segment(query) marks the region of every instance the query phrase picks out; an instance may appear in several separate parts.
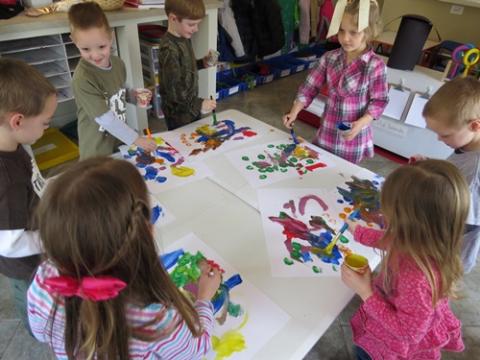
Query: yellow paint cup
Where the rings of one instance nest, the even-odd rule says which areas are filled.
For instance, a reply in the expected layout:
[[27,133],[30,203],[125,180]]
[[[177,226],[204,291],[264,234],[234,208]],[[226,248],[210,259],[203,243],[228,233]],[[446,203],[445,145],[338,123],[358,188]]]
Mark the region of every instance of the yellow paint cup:
[[357,254],[351,254],[346,256],[344,261],[347,266],[351,269],[361,274],[363,274],[369,266],[367,258],[361,255]]

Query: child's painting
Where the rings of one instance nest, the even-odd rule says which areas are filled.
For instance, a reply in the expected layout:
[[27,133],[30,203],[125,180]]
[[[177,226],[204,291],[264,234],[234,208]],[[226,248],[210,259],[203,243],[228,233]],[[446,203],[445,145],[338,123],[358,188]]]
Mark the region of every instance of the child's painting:
[[[363,220],[364,215],[368,216],[368,223],[379,218],[378,214],[370,213],[368,209],[355,200],[351,201],[346,191],[342,194],[335,190],[311,189],[259,189],[258,194],[259,204],[265,236],[271,264],[272,276],[291,277],[339,276],[340,266],[345,256],[353,253],[362,255],[368,258],[372,269],[378,262],[378,257],[373,250],[355,242],[348,230],[342,234],[338,233],[344,224],[344,219],[355,211],[355,220]],[[328,246],[337,235],[338,239],[330,252]]]
[[211,116],[200,120],[176,130],[164,134],[166,140],[182,153],[185,156],[192,160],[203,159],[213,155],[217,155],[253,140],[257,139],[264,134],[269,132],[269,128],[264,124],[258,121],[252,122],[236,119],[223,118],[219,114],[216,124]]
[[154,137],[157,143],[157,149],[151,153],[147,153],[137,146],[121,147],[120,151],[125,159],[132,162],[137,168],[145,179],[149,191],[154,194],[198,180],[208,176],[208,169],[201,163],[190,163],[172,146],[157,134]]
[[167,251],[161,258],[176,285],[181,288],[187,297],[191,297],[196,291],[196,281],[200,275],[198,265],[199,261],[208,261],[211,265],[219,268],[223,276],[222,285],[212,301],[216,320],[212,338],[212,349],[206,359],[252,359],[257,351],[261,349],[289,320],[289,316],[266,296],[242,277],[234,268],[227,263],[211,248],[193,234],[189,234],[168,247]]
[[300,178],[314,172],[319,172],[327,168],[331,168],[335,166],[334,162],[331,157],[325,152],[310,144],[302,143],[298,144],[290,143],[287,141],[273,141],[266,144],[258,145],[230,152],[226,155],[229,160],[242,174],[247,180],[251,186],[255,188],[270,184],[288,178],[296,177]]
[[150,194],[149,199],[150,199],[151,213],[151,223],[156,226],[160,228],[169,224],[175,220],[175,216],[160,202],[156,198],[156,197]]

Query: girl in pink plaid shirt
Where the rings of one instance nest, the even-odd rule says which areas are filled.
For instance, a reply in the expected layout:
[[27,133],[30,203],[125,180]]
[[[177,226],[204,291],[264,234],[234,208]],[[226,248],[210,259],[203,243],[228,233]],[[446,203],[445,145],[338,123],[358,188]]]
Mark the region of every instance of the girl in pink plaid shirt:
[[357,225],[351,221],[347,221],[356,241],[383,251],[383,258],[378,276],[372,281],[369,267],[362,275],[343,265],[341,270],[343,282],[360,296],[363,302],[350,321],[358,359],[407,360],[441,359],[441,350],[460,352],[464,349],[461,332],[461,323],[450,309],[449,298],[455,296],[455,285],[461,278],[463,272],[460,256],[464,225],[469,209],[469,189],[459,170],[452,164],[443,160],[426,160],[398,168],[386,179],[381,192],[381,206],[387,226],[383,231]]
[[[329,93],[321,123],[313,142],[331,152],[354,163],[358,163],[365,157],[374,157],[372,130],[370,124],[373,120],[380,117],[388,102],[388,84],[386,78],[386,67],[382,59],[376,55],[368,45],[368,41],[378,33],[379,9],[376,1],[370,1],[369,26],[363,30],[358,32],[359,0],[349,1],[345,9],[338,33],[338,40],[341,44],[341,48],[328,52],[319,60],[319,64],[309,74],[304,84],[300,88],[290,112],[283,117],[284,124],[287,128],[291,128],[299,112],[308,106],[326,84]],[[342,122],[347,123],[352,126],[349,132],[342,132],[336,127]]]

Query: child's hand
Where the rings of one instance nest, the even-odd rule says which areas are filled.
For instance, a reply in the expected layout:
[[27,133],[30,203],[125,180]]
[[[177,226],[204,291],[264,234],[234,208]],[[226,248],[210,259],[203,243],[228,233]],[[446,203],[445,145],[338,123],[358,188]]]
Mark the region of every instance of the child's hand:
[[341,277],[344,284],[356,292],[364,301],[368,299],[373,293],[371,281],[371,270],[369,266],[362,275],[349,268],[344,262],[341,267]]
[[429,159],[425,156],[420,154],[416,154],[412,156],[411,156],[408,161],[409,164],[412,164],[418,161],[423,161]]
[[154,152],[157,147],[157,145],[154,139],[153,138],[139,137],[135,140],[134,144],[142,149],[147,152]]
[[148,89],[143,88],[139,88],[134,90],[134,95],[136,100],[136,104],[140,107],[145,108],[149,105],[152,98],[152,92]]
[[345,223],[349,224],[348,225],[348,231],[353,235],[355,232],[356,226],[357,228],[358,224],[357,222],[352,220],[348,218],[346,220],[345,218]]
[[197,299],[210,301],[212,299],[219,287],[221,282],[221,273],[219,269],[211,266],[205,261],[202,261],[199,265],[202,272],[198,284],[198,288]]
[[216,108],[216,100],[204,99],[202,103],[201,111],[204,113],[206,113],[210,112]]
[[351,123],[351,130],[342,135],[342,136],[346,141],[350,141],[354,139],[360,132],[364,127],[370,124],[373,119],[370,115],[365,115],[367,116],[362,117],[356,121],[355,121]]
[[292,128],[295,121],[297,117],[296,115],[292,114],[292,112],[285,114],[282,119],[285,126],[289,129],[291,129]]

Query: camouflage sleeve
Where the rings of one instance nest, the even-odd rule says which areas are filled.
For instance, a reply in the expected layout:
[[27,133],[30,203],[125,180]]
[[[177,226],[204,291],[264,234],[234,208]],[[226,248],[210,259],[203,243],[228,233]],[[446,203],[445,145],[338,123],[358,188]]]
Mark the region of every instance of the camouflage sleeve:
[[182,66],[180,60],[180,54],[173,48],[160,48],[159,57],[159,69],[160,85],[163,90],[164,98],[161,100],[167,103],[179,113],[190,113],[195,117],[199,115],[201,110],[202,100],[197,95],[197,89],[195,89],[195,76],[198,76],[196,72]]

